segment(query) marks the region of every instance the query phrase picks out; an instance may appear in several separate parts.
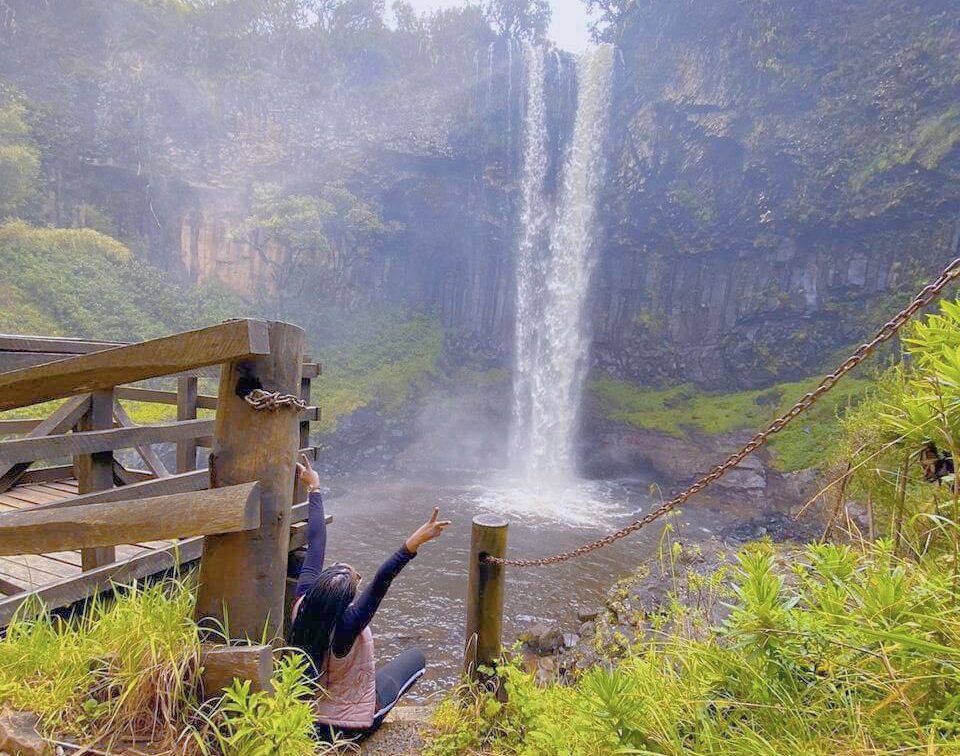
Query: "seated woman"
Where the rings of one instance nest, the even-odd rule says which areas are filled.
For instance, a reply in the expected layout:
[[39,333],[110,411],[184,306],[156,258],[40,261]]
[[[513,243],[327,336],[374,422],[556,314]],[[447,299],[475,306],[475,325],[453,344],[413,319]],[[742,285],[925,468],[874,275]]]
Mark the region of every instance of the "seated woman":
[[393,580],[406,564],[414,558],[420,546],[440,535],[450,521],[438,521],[439,508],[435,508],[430,520],[409,537],[401,548],[382,565],[370,585],[357,597],[361,576],[346,563],[324,568],[326,529],[323,504],[319,489],[319,476],[305,455],[297,466],[299,476],[309,492],[308,551],[297,583],[288,642],[308,654],[322,691],[316,703],[318,735],[328,742],[345,738],[361,740],[375,731],[399,699],[425,671],[425,657],[418,649],[410,649],[379,669],[375,668],[373,636],[368,626]]

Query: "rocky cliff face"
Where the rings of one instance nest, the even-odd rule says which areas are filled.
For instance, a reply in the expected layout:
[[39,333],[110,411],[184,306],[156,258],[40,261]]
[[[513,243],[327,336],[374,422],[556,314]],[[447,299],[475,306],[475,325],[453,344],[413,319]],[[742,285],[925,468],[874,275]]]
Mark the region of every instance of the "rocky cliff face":
[[607,194],[607,233],[594,308],[596,365],[612,373],[645,382],[667,379],[692,380],[706,387],[754,386],[810,373],[831,352],[860,338],[932,272],[956,255],[960,114],[956,107],[960,11],[947,2],[733,2],[638,4],[610,31],[623,53],[616,156],[617,172]]
[[[611,145],[613,168],[603,201],[598,269],[592,299],[594,369],[638,382],[693,381],[707,388],[753,387],[809,374],[837,349],[859,339],[956,251],[960,190],[960,11],[951,0],[811,0],[682,2],[633,4],[607,31],[620,50]],[[152,259],[194,278],[217,278],[246,293],[265,285],[261,261],[232,237],[254,181],[276,181],[307,193],[320,182],[341,181],[405,230],[362,260],[344,256],[322,297],[352,308],[391,303],[438,313],[452,355],[507,365],[512,350],[513,274],[524,87],[520,47],[493,39],[467,15],[448,21],[443,49],[429,49],[412,34],[379,29],[376,45],[361,38],[356,51],[332,52],[304,32],[251,37],[215,29],[210,20],[120,0],[106,5],[85,1],[72,8],[11,1],[3,21],[2,72],[38,104],[50,156],[47,218],[62,223],[82,222],[83,206],[103,208],[120,237],[142,241]],[[551,59],[551,140],[560,141],[575,92],[568,59],[554,55]],[[130,31],[153,29],[163,13],[162,32],[147,38]]]
[[[604,199],[600,259],[592,300],[594,368],[637,382],[692,381],[708,389],[756,387],[811,374],[839,349],[860,340],[956,252],[960,187],[960,110],[955,106],[960,72],[960,12],[948,2],[820,1],[802,6],[773,0],[762,5],[731,0],[714,4],[678,3],[668,10],[637,5],[610,31],[621,52],[612,144],[614,169]],[[479,79],[474,98],[501,97],[475,112],[483,138],[467,142],[448,133],[443,150],[376,149],[351,168],[353,174],[407,230],[365,265],[342,276],[368,299],[436,310],[455,352],[506,364],[510,356],[519,123],[523,99],[519,52],[502,45],[485,51],[493,84]],[[241,250],[229,248],[201,209],[201,231],[187,217],[184,238],[207,240],[180,249],[181,261],[194,275],[257,276]],[[482,142],[495,145],[491,153],[476,147]]]

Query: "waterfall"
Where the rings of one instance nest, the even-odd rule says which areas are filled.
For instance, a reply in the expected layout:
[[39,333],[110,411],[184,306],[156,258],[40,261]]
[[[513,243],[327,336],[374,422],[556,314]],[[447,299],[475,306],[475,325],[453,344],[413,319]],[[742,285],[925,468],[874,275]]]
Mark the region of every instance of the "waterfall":
[[543,52],[529,46],[525,51],[527,70],[527,105],[524,121],[524,147],[521,186],[521,219],[516,266],[516,333],[514,391],[514,425],[511,441],[511,458],[530,483],[556,485],[575,476],[574,440],[590,345],[586,304],[595,260],[595,222],[597,198],[605,176],[605,148],[612,87],[614,48],[605,44],[580,58],[577,65],[578,92],[572,139],[564,159],[559,199],[554,203],[546,196],[544,187],[549,155],[546,140],[544,63]]
[[526,74],[526,103],[522,152],[520,229],[516,261],[515,349],[514,360],[513,397],[512,458],[515,464],[526,467],[527,450],[535,432],[533,390],[538,358],[538,323],[542,316],[539,298],[543,278],[542,247],[549,215],[549,207],[545,191],[545,183],[548,166],[544,56],[540,49],[527,42],[524,47]]

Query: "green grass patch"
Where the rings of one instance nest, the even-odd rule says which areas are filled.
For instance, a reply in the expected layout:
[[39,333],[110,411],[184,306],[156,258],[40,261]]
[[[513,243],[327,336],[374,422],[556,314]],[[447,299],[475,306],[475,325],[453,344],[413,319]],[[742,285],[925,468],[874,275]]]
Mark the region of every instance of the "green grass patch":
[[[599,399],[607,418],[640,428],[682,438],[697,433],[716,435],[744,429],[760,429],[786,410],[816,385],[816,379],[778,384],[766,389],[724,393],[703,392],[691,384],[662,389],[649,388],[605,376],[590,381],[589,390]],[[837,385],[800,419],[776,436],[770,444],[778,470],[793,471],[816,466],[826,448],[839,433],[839,413],[846,407],[860,400],[873,384],[868,380],[848,377]]]
[[[438,733],[428,752],[434,756],[469,754],[563,754],[567,756],[604,756],[608,754],[716,754],[726,756],[831,756],[835,754],[956,753],[960,744],[956,715],[960,685],[960,637],[951,564],[930,555],[922,561],[894,558],[891,544],[881,542],[859,550],[836,544],[811,545],[792,566],[793,579],[788,582],[769,545],[757,544],[740,552],[733,578],[720,595],[701,599],[730,603],[730,615],[721,625],[706,618],[700,610],[675,599],[654,615],[638,611],[632,618],[643,629],[615,663],[590,668],[571,684],[540,683],[516,661],[497,670],[507,692],[505,702],[476,687],[464,686],[440,705],[434,720]],[[673,590],[694,579],[707,593],[713,590],[701,575],[674,577]]]
[[109,236],[90,229],[39,228],[18,220],[0,224],[0,266],[5,272],[0,287],[0,331],[4,332],[139,341],[222,321],[249,311],[248,304],[215,285],[187,286],[161,271],[139,260],[122,244]]
[[335,431],[339,419],[357,410],[374,404],[383,412],[396,413],[436,376],[442,349],[442,330],[438,321],[425,315],[395,316],[379,319],[364,331],[355,342],[334,344],[323,349],[324,374],[315,383],[313,400],[322,407],[321,433]]
[[111,598],[94,600],[80,617],[67,621],[53,616],[35,604],[28,604],[14,620],[0,643],[0,703],[40,715],[42,733],[48,736],[72,735],[89,744],[100,737],[129,738],[152,743],[151,753],[174,753],[189,756],[248,756],[259,753],[281,756],[305,756],[330,751],[314,740],[312,701],[318,691],[305,674],[306,664],[301,654],[288,654],[275,661],[274,696],[249,691],[249,683],[234,682],[219,700],[200,706],[199,685],[200,631],[193,617],[196,594],[188,581],[168,580],[147,585],[138,585]]

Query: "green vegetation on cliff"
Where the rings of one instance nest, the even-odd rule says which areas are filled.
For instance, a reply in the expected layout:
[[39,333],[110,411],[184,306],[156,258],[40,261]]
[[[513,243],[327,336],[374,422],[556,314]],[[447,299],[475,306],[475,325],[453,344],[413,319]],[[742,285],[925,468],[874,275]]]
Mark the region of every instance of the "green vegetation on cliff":
[[322,408],[321,432],[334,432],[340,418],[369,405],[386,414],[397,414],[437,373],[442,347],[442,331],[438,320],[425,315],[393,314],[368,319],[350,338],[325,347],[323,353],[324,374],[315,384],[315,400]]
[[39,228],[20,221],[10,221],[0,225],[0,264],[6,272],[0,284],[0,331],[122,340],[142,340],[218,322],[242,314],[246,308],[242,300],[213,285],[196,287],[182,285],[165,273],[137,259],[126,246],[110,237],[91,229]]
[[[759,429],[787,410],[802,396],[813,388],[819,379],[778,384],[766,389],[724,393],[707,393],[687,384],[665,389],[646,388],[607,376],[590,381],[589,390],[599,400],[608,419],[681,438],[689,434],[723,434],[738,430]],[[867,379],[847,378],[824,397],[799,421],[775,436],[770,445],[776,466],[786,472],[814,467],[821,461],[823,452],[840,434],[838,412],[862,399],[873,383]]]

